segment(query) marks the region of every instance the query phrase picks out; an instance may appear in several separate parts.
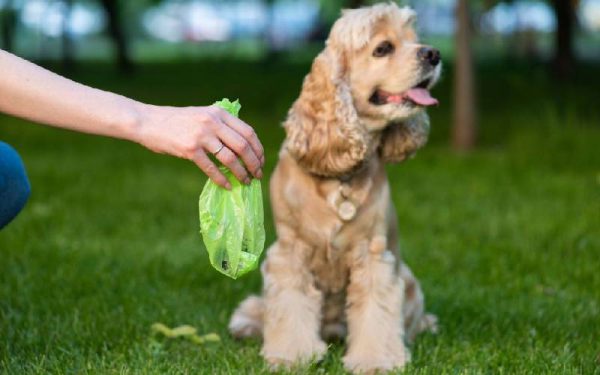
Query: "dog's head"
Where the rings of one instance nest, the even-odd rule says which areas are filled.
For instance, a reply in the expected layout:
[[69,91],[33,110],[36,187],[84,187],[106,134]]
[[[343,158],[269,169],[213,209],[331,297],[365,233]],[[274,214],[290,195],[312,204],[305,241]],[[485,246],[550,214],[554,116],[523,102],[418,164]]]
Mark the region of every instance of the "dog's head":
[[294,104],[284,125],[287,133],[286,148],[295,159],[310,172],[320,175],[336,177],[350,173],[361,165],[364,160],[378,152],[385,161],[399,162],[412,154],[426,142],[429,125],[424,108],[438,103],[430,94],[429,89],[438,81],[441,71],[440,53],[431,47],[419,44],[413,26],[415,19],[415,11],[389,3],[370,7],[344,11],[342,17],[334,24],[324,49],[314,61],[311,71],[305,79],[300,97]]
[[416,16],[411,8],[400,8],[394,4],[380,4],[373,7],[345,11],[342,18],[335,23],[327,43],[328,48],[345,60],[347,77],[356,109],[359,116],[370,130],[380,129],[394,120],[405,120],[415,115],[425,107],[437,104],[437,100],[430,96],[429,90],[438,80],[441,70],[439,50],[419,44],[413,26]]

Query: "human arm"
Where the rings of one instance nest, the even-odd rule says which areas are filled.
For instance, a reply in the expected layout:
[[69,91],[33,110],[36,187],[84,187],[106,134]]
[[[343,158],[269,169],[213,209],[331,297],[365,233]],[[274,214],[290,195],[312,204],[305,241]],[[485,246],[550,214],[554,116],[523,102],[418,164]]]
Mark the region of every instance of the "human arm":
[[[53,73],[7,52],[0,50],[0,111],[47,125],[88,133],[123,139],[139,143],[156,152],[168,154],[193,161],[215,182],[225,188],[231,185],[207,155],[220,150],[215,157],[231,170],[240,181],[249,182],[248,170],[254,177],[261,178],[264,155],[262,145],[251,127],[218,107],[172,107],[148,105],[123,96],[83,85]],[[238,155],[244,164],[240,163]]]

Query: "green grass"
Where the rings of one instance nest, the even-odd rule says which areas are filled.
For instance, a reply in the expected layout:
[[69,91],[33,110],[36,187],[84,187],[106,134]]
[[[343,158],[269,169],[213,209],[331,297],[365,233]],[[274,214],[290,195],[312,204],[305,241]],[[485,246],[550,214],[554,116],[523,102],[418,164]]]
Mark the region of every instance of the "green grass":
[[[597,105],[600,68],[589,66],[578,69],[579,77],[566,87],[556,86],[543,69],[523,64],[505,63],[481,68],[479,90],[481,147],[464,156],[448,150],[452,76],[449,72],[435,92],[443,104],[431,111],[433,125],[432,142],[410,162],[388,168],[400,222],[404,257],[423,284],[429,309],[440,317],[441,333],[421,336],[412,348],[413,360],[407,373],[499,373],[600,374],[600,111]],[[258,341],[237,343],[228,337],[226,328],[231,311],[242,298],[261,287],[258,271],[234,282],[211,269],[198,233],[197,199],[206,178],[189,162],[154,154],[134,144],[40,127],[6,117],[0,117],[0,136],[21,151],[33,186],[32,198],[18,219],[0,233],[0,372],[12,374],[179,373],[228,374],[265,372]],[[153,103],[183,105],[209,103],[224,96],[241,97],[243,118],[255,126],[267,152],[267,172],[272,170],[283,134],[279,124],[298,91],[307,64],[269,65],[241,63],[145,65],[134,78],[116,78],[105,65],[84,65],[75,79]],[[185,341],[152,340],[149,326],[158,321],[169,325],[192,324],[203,332],[219,332],[223,343],[197,346]],[[341,361],[343,346],[334,346],[324,361],[304,373],[343,373]],[[267,243],[275,239],[269,205],[266,209]]]

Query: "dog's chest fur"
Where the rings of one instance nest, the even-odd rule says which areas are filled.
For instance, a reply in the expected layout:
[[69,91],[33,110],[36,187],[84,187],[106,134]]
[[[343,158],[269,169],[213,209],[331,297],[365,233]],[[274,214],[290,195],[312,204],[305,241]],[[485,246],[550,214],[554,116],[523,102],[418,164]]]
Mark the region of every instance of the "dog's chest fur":
[[320,205],[328,208],[326,219],[322,217],[320,221],[320,229],[325,235],[318,239],[319,243],[314,246],[314,252],[310,258],[310,268],[314,275],[318,288],[329,293],[337,293],[344,290],[348,282],[349,265],[362,249],[368,248],[370,242],[380,227],[385,227],[385,219],[388,204],[386,198],[390,196],[387,191],[387,183],[383,184],[376,180],[382,177],[377,173],[378,163],[374,163],[363,173],[349,180],[334,179],[317,181],[317,188],[318,196],[324,201]]
[[370,242],[377,236],[386,236],[390,202],[389,188],[383,163],[375,157],[368,161],[360,172],[348,179],[320,178],[306,172],[284,151],[280,156],[280,161],[271,179],[271,199],[275,220],[279,223],[278,232],[279,240],[293,242],[301,238],[307,253],[300,256],[315,277],[316,286],[325,292],[338,292],[346,287],[348,280],[348,269],[360,251],[369,247]]

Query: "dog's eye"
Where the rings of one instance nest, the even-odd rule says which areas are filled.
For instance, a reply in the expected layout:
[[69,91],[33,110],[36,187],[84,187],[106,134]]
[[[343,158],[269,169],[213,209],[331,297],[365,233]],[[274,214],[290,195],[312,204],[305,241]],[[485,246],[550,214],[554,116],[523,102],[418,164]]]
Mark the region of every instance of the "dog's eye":
[[373,54],[374,57],[383,57],[390,54],[394,51],[394,46],[391,42],[387,41],[383,41],[374,49]]

